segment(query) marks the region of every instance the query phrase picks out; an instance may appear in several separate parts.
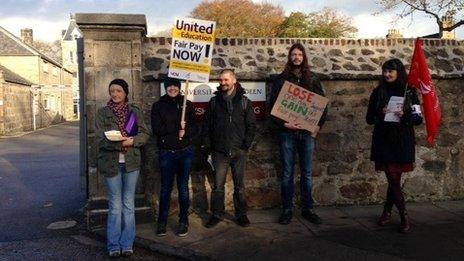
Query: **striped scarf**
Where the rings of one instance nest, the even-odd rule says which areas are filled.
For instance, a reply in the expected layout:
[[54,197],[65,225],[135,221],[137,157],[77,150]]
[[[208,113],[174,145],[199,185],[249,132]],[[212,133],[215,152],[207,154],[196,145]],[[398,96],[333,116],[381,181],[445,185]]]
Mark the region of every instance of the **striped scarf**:
[[117,123],[122,136],[127,137],[128,137],[128,135],[125,129],[125,124],[129,115],[129,107],[127,102],[125,102],[118,104],[114,103],[111,99],[107,102],[107,106],[112,110],[115,115],[117,119]]

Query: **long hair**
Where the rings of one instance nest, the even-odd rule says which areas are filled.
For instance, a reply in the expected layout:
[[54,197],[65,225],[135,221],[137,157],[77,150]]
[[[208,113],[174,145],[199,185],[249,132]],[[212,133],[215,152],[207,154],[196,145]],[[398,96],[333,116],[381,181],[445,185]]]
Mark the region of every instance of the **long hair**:
[[[406,70],[404,64],[398,59],[394,58],[386,61],[382,66],[382,77],[379,81],[378,89],[379,87],[378,96],[379,94],[377,107],[382,108],[387,105],[389,98],[387,92],[387,87],[388,83],[383,75],[384,70],[397,70],[397,78],[393,84],[399,88],[400,88],[406,92],[407,76]],[[406,103],[408,101],[405,101],[405,105]]]
[[[285,68],[283,72],[283,76],[286,78],[290,77],[290,75],[295,69],[300,68],[301,68],[302,78],[304,79],[302,79],[305,84],[309,84],[310,82],[310,67],[309,67],[307,55],[305,49],[303,45],[299,43],[294,43],[290,48],[288,53],[287,62],[285,66]],[[303,53],[303,60],[301,64],[297,66],[293,64],[292,60],[291,59],[291,54],[294,49],[297,49]]]
[[[397,84],[403,87],[406,85],[407,81],[407,73],[404,64],[398,59],[394,58],[394,59],[387,60],[382,66],[382,73],[386,70],[396,70],[398,74],[398,76],[395,82],[395,84]],[[383,74],[379,82],[379,86],[385,86],[388,84],[387,83]]]

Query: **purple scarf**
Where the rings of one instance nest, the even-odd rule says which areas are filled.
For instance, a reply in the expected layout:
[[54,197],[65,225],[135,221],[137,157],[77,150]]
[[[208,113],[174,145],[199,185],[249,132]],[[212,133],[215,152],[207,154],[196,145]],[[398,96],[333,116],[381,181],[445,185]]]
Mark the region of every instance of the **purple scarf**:
[[122,136],[126,137],[133,136],[137,135],[138,131],[137,120],[136,114],[129,110],[128,103],[125,102],[120,104],[115,103],[110,99],[106,105],[112,110],[115,115],[117,119],[117,124]]

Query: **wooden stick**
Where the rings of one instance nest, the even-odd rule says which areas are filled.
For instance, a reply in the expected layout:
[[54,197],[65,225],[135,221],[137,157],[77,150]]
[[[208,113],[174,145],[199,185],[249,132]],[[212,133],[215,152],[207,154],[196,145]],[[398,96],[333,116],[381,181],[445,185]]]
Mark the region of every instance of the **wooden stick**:
[[[184,89],[184,95],[182,109],[181,119],[181,123],[185,121],[186,108],[187,98],[188,90],[189,80],[186,80],[186,83]],[[179,140],[182,140],[182,138],[179,138]]]

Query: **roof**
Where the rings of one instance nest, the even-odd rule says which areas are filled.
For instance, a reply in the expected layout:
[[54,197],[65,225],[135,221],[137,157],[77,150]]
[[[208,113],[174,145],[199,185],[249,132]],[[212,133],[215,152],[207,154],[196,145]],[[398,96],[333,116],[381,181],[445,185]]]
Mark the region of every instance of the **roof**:
[[6,30],[2,27],[0,25],[0,42],[2,43],[0,46],[0,54],[5,55],[37,55],[34,50],[30,47],[24,44],[20,44],[18,43],[19,39]]
[[20,56],[29,55],[34,55],[39,56],[45,60],[59,67],[63,67],[63,65],[42,53],[35,48],[25,43],[20,39],[2,27],[0,25],[0,55],[16,55]]
[[3,71],[3,76],[5,80],[5,81],[9,82],[16,83],[30,86],[34,84],[15,73],[5,67],[1,65],[0,66],[0,71]]
[[76,23],[82,28],[89,26],[102,26],[102,25],[106,26],[110,25],[117,26],[119,25],[124,26],[134,26],[143,28],[145,34],[147,31],[147,24],[145,15],[141,14],[125,14],[103,13],[75,13],[75,19]]
[[76,29],[79,33],[81,37],[83,35],[81,31],[77,25],[75,19],[71,18],[67,29],[62,39],[63,40],[67,41],[71,41],[75,39],[72,34],[72,32]]

